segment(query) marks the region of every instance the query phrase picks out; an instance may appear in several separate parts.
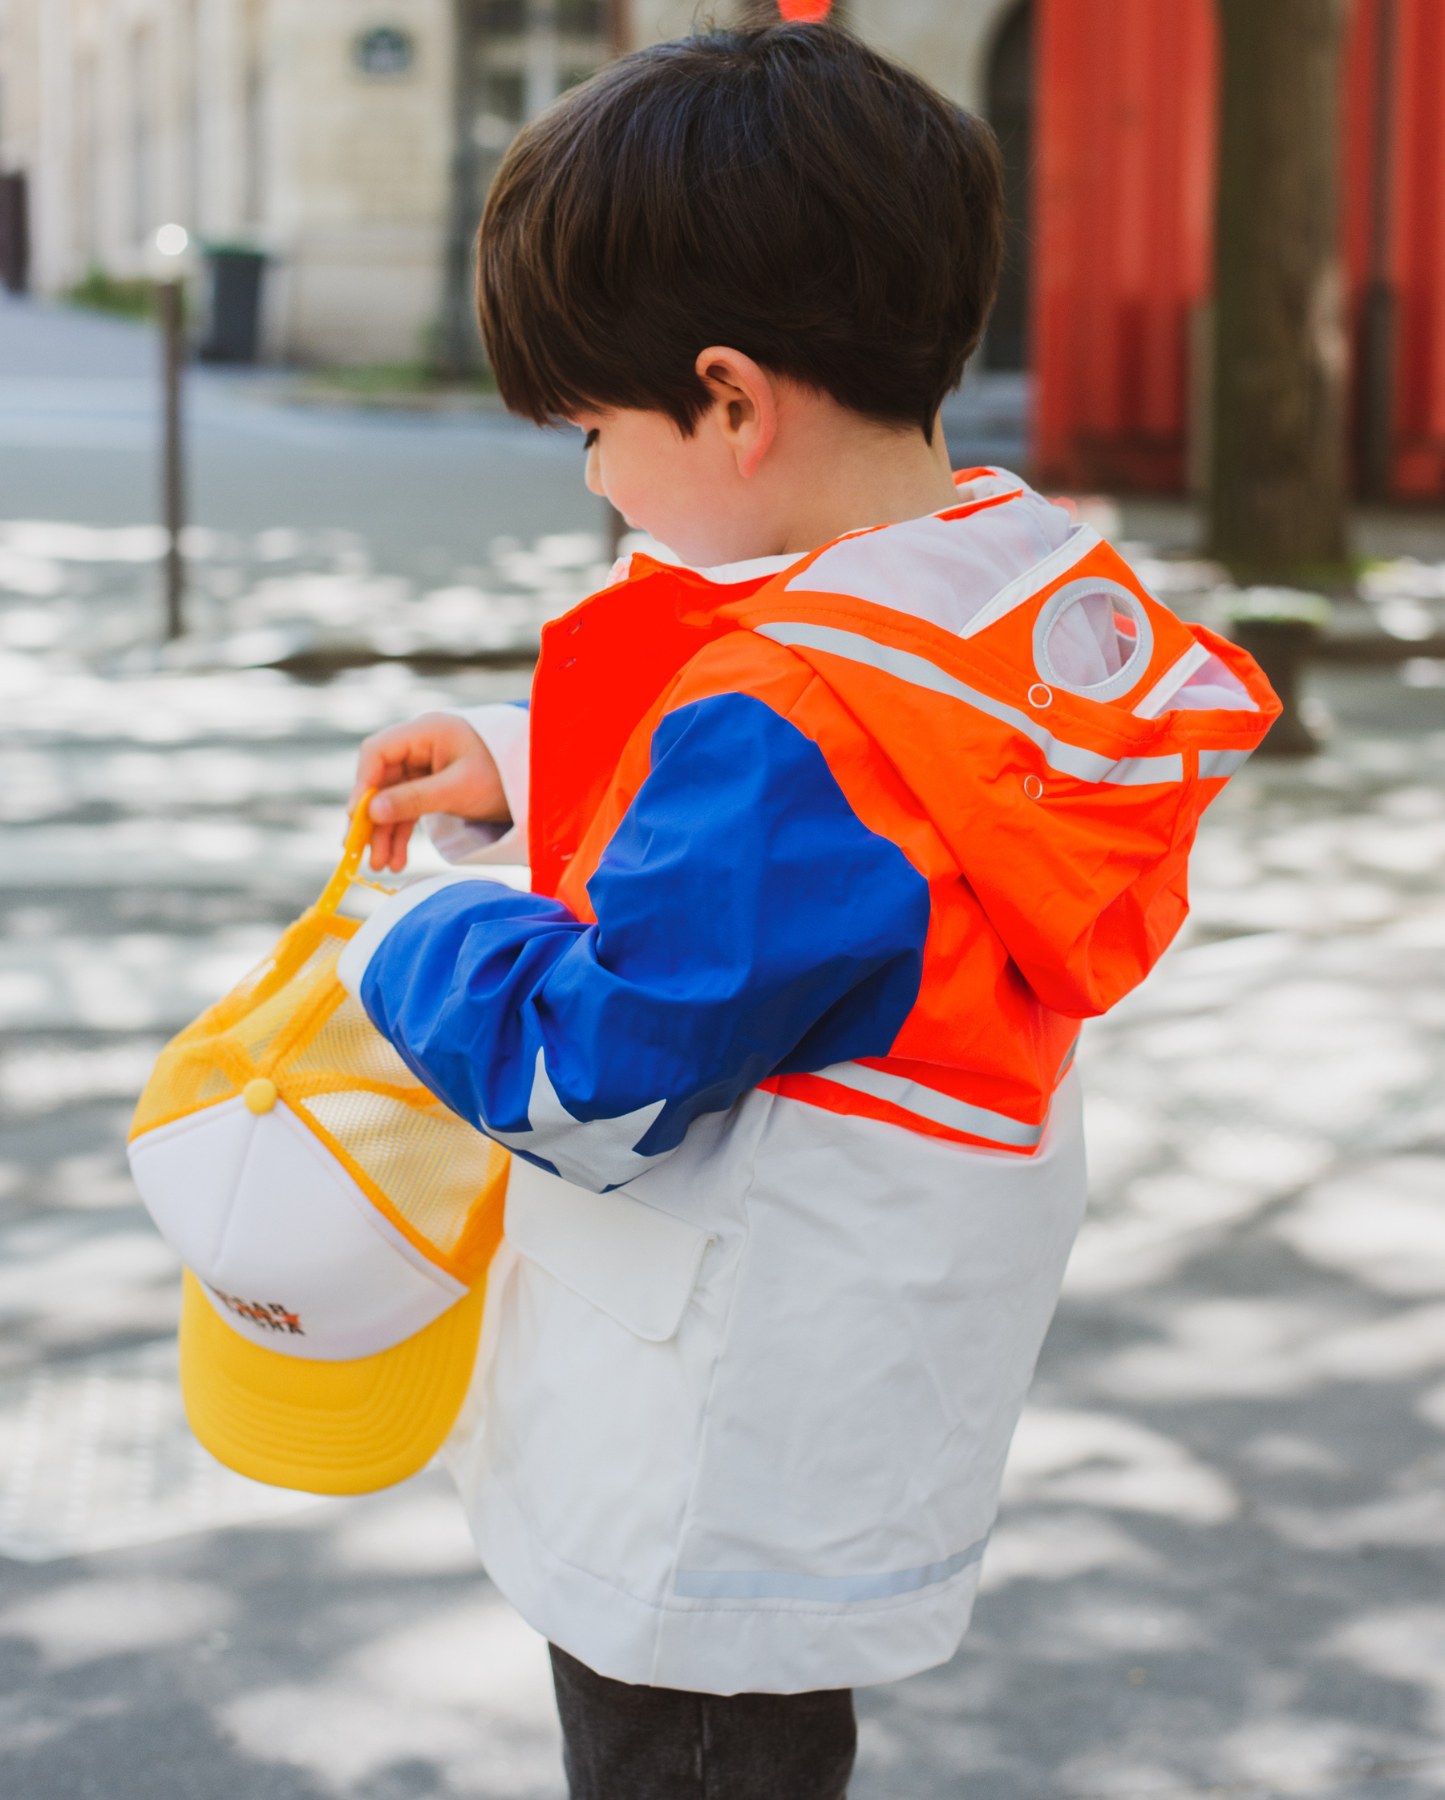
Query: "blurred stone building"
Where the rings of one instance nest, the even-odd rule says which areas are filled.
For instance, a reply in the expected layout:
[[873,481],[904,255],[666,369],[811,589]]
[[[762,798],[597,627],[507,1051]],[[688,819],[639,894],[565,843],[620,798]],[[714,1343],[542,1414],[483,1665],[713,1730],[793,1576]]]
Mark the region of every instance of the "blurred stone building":
[[[146,242],[162,222],[181,222],[204,244],[262,249],[269,257],[263,336],[268,355],[301,362],[359,363],[457,359],[468,348],[465,266],[485,187],[516,126],[620,49],[684,34],[698,18],[758,15],[751,0],[411,0],[0,0],[0,173],[23,175],[28,196],[31,288],[59,294],[96,269],[120,278],[142,272]],[[990,93],[1008,110],[1010,35],[1026,42],[1028,5],[1017,0],[852,0],[838,9],[863,36],[913,65],[963,102],[988,109]],[[1023,315],[1021,293],[994,329],[995,352],[1017,367]]]

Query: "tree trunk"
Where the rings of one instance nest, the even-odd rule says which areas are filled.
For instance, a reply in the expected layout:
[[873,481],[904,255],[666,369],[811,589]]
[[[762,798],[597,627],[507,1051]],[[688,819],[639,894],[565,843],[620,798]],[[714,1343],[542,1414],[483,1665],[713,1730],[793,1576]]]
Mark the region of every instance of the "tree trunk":
[[1210,525],[1213,553],[1246,578],[1297,576],[1342,565],[1346,554],[1345,440],[1347,359],[1338,240],[1339,60],[1344,0],[1220,0],[1223,49],[1223,94],[1217,210],[1215,375]]

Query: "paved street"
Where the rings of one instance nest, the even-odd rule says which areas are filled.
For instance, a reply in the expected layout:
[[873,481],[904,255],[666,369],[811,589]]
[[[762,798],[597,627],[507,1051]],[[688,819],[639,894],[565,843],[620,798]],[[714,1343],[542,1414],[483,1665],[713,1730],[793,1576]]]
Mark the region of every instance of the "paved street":
[[[429,1800],[561,1800],[544,1646],[485,1580],[439,1471],[362,1501],[319,1501],[263,1489],[219,1469],[186,1434],[173,1383],[176,1267],[134,1198],[121,1151],[130,1107],[159,1043],[245,968],[310,897],[333,859],[356,738],[384,721],[435,704],[526,692],[525,668],[424,675],[392,662],[312,683],[280,673],[244,634],[339,620],[370,603],[380,631],[422,606],[471,630],[524,633],[585,586],[603,551],[573,446],[492,417],[400,420],[294,407],[233,377],[198,388],[194,562],[208,655],[193,666],[159,666],[149,647],[155,595],[143,338],[129,328],[0,310],[0,1737],[0,1793],[22,1800]],[[1333,1800],[1418,1800],[1445,1788],[1445,666],[1421,657],[1399,669],[1333,670],[1310,678],[1316,712],[1331,717],[1327,753],[1305,764],[1249,764],[1200,835],[1191,925],[1148,984],[1085,1035],[1093,1203],[1014,1453],[973,1631],[949,1667],[863,1696],[857,1800],[1085,1800],[1086,1796],[1318,1795]],[[1430,606],[1439,521],[1373,519],[1372,548],[1421,558],[1415,603]],[[1185,509],[1131,507],[1117,526],[1140,558],[1189,548]],[[80,383],[61,407],[57,356]]]

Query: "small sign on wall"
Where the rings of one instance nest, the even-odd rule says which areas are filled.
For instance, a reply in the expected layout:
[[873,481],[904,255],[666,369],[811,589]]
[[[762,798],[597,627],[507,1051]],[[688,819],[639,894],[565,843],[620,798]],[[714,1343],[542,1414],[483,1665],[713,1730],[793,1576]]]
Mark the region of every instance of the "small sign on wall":
[[356,66],[365,75],[375,77],[396,77],[410,73],[415,61],[415,41],[410,33],[396,26],[377,26],[359,34],[354,42],[353,53]]

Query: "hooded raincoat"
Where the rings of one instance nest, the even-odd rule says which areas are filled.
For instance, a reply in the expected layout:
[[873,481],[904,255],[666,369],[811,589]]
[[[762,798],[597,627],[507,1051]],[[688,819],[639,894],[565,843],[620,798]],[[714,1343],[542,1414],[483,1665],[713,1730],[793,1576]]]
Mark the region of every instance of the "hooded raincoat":
[[[1278,704],[1247,655],[1160,606],[1110,547],[1004,470],[968,470],[945,512],[844,537],[812,553],[697,572],[634,555],[609,586],[546,629],[530,708],[477,711],[531,845],[532,893],[488,881],[485,863],[407,887],[351,940],[340,973],[408,1063],[452,1108],[514,1150],[504,1243],[492,1267],[477,1376],[449,1452],[487,1570],[530,1623],[602,1675],[716,1693],[804,1690],[891,1681],[949,1658],[967,1627],[1007,1451],[1085,1202],[1085,1166],[1073,1056],[1079,1026],[1143,979],[1186,915],[1186,861],[1201,811],[1272,723]],[[435,832],[450,855],[473,854],[466,825]]]

